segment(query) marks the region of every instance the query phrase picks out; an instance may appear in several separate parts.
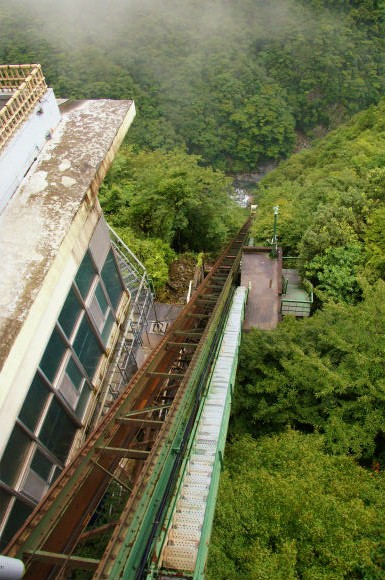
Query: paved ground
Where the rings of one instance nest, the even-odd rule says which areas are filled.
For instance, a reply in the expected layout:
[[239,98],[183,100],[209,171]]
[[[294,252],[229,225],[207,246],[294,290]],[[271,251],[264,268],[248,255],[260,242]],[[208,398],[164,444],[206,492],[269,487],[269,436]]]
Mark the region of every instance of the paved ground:
[[[149,326],[142,332],[142,345],[138,350],[136,354],[136,360],[139,368],[140,368],[149,354],[155,349],[164,337],[164,332],[162,332],[162,326],[166,332],[179,314],[184,306],[183,304],[165,304],[157,302],[154,304],[155,308],[151,310],[148,315]],[[161,323],[158,328],[158,333],[156,326],[157,321]]]
[[255,327],[268,330],[275,328],[279,320],[280,300],[278,293],[278,280],[279,274],[278,260],[274,260],[270,259],[267,252],[255,251],[245,251],[242,258],[241,281],[241,285],[247,286],[251,281],[251,288],[249,294],[244,324],[243,328],[246,330]]

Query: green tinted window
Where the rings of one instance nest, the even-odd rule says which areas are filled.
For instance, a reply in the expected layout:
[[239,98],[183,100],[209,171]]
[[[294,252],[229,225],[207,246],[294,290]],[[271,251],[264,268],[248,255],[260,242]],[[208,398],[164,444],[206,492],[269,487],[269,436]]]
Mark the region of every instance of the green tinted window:
[[76,389],[79,390],[83,380],[83,376],[72,358],[70,358],[67,365],[66,370],[66,372]]
[[102,339],[104,344],[107,345],[110,335],[113,323],[114,323],[114,318],[111,312],[110,312],[105,323],[104,328],[102,332]]
[[16,500],[12,509],[3,533],[1,539],[1,544],[4,549],[7,544],[22,525],[33,510],[33,506],[29,506],[18,500]]
[[65,463],[77,429],[76,425],[71,420],[55,398],[53,399],[41,430],[39,438],[46,447],[63,463]]
[[52,333],[52,334],[46,349],[40,363],[40,367],[50,381],[52,382],[55,377],[56,373],[64,355],[66,350],[66,345],[60,335],[56,327]]
[[80,266],[77,274],[75,278],[75,281],[80,292],[83,298],[86,298],[92,283],[95,277],[95,270],[92,262],[88,252],[87,252]]
[[23,463],[30,446],[31,440],[18,425],[15,425],[0,463],[0,474],[2,481],[11,486],[15,484],[21,468],[23,467]]
[[75,352],[79,358],[90,378],[92,378],[98,364],[103,351],[98,343],[86,316],[84,316],[77,333],[73,346]]
[[80,420],[82,419],[89,400],[91,391],[88,385],[86,383],[83,387],[82,391],[77,404],[76,410],[76,414],[79,418]]
[[118,306],[123,293],[124,288],[118,270],[112,250],[110,250],[102,270],[101,275],[104,283],[113,308],[116,310]]
[[100,284],[100,282],[95,290],[95,294],[101,310],[104,315],[105,315],[109,307],[103,290]]
[[19,419],[28,427],[33,431],[34,431],[47,401],[50,391],[38,373],[36,373],[28,392],[27,396],[20,412]]
[[68,338],[70,337],[73,331],[75,324],[79,317],[82,308],[77,298],[73,289],[71,289],[64,304],[58,320],[63,330]]
[[31,468],[42,478],[49,483],[50,481],[50,476],[52,469],[53,463],[49,460],[37,449],[35,452],[33,459],[31,463]]

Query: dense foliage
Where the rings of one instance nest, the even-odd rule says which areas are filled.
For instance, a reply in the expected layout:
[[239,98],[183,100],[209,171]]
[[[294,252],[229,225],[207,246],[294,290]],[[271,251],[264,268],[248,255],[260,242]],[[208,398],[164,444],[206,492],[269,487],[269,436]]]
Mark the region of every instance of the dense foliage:
[[216,521],[209,558],[209,579],[237,579],[270,580],[368,578],[383,579],[385,538],[381,514],[384,508],[385,476],[358,467],[352,458],[344,456],[332,456],[324,452],[323,439],[320,435],[304,435],[294,431],[289,431],[279,435],[259,438],[257,442],[249,436],[241,436],[228,448],[227,467],[221,479],[221,486],[217,506]]
[[168,267],[177,252],[191,251],[218,252],[231,234],[235,232],[244,220],[243,212],[232,198],[232,181],[222,173],[199,165],[199,159],[180,150],[166,152],[158,151],[142,151],[134,154],[132,147],[126,146],[121,149],[100,191],[100,199],[105,215],[120,236],[144,263],[152,278],[156,288],[160,287],[166,282],[168,275]]
[[300,254],[303,272],[315,285],[318,309],[312,317],[301,321],[288,317],[273,331],[251,330],[242,340],[231,431],[234,441],[228,445],[225,471],[222,479],[209,565],[209,578],[290,578],[383,578],[385,569],[384,552],[385,529],[378,515],[383,498],[385,451],[385,296],[384,242],[385,210],[385,102],[360,114],[311,148],[293,157],[264,179],[259,189],[259,212],[254,234],[262,241],[271,236],[273,206],[280,205],[278,232],[286,254]]
[[204,162],[232,172],[253,170],[263,160],[284,158],[293,150],[296,130],[321,133],[353,113],[379,100],[385,90],[385,12],[383,0],[352,1],[304,0],[244,0],[237,2],[218,0],[114,0],[107,2],[64,0],[54,3],[50,0],[0,0],[0,62],[40,62],[49,82],[60,97],[83,98],[135,98],[138,105],[138,118],[128,137],[138,148],[172,148],[185,145],[188,151],[202,156]]
[[325,436],[325,446],[328,451],[337,454],[350,454],[363,459],[370,464],[375,460],[385,463],[385,283],[379,282],[374,289],[368,290],[365,301],[356,306],[330,304],[312,317],[299,322],[289,316],[274,332],[268,333],[255,329],[246,335],[243,340],[238,378],[238,388],[235,409],[236,420],[235,432],[245,431],[255,435],[281,431],[288,426],[307,432],[322,432]]
[[252,331],[242,341],[232,427],[233,442],[228,446],[207,575],[216,579],[302,579],[384,578],[385,562],[383,513],[385,444],[385,283],[385,103],[381,101],[385,87],[385,0],[112,0],[103,3],[92,0],[0,0],[0,61],[4,63],[39,62],[57,96],[75,98],[135,98],[138,112],[136,121],[101,190],[100,200],[109,221],[151,272],[156,287],[163,286],[176,251],[217,251],[243,218],[230,197],[231,183],[220,170],[235,173],[255,170],[262,162],[287,158],[298,144],[320,136],[357,112],[370,107],[311,148],[291,158],[263,180],[258,193],[259,212],[254,234],[261,241],[271,238],[272,206],[280,205],[278,232],[285,254],[300,255],[303,273],[315,286],[318,311],[308,320],[286,319],[274,332]]
[[349,123],[330,134],[311,148],[296,155],[264,179],[260,189],[259,218],[256,225],[256,236],[263,241],[271,233],[272,207],[278,204],[280,208],[279,225],[280,242],[286,255],[299,255],[303,264],[303,272],[316,287],[317,298],[321,301],[334,300],[354,303],[361,298],[366,279],[372,283],[385,275],[384,262],[385,238],[383,232],[385,209],[385,101],[378,106],[370,108],[354,117]]

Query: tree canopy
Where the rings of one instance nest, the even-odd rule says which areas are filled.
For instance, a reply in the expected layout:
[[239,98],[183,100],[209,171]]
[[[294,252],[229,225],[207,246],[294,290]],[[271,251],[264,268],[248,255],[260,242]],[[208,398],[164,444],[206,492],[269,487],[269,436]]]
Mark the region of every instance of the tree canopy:
[[349,306],[342,303],[329,305],[312,317],[299,322],[288,316],[275,331],[269,333],[256,329],[245,335],[242,343],[234,409],[236,432],[246,431],[255,435],[282,431],[288,426],[307,432],[319,432],[325,434],[325,447],[332,453],[351,454],[370,463],[373,459],[385,461],[385,378],[383,354],[385,350],[385,283],[379,282],[374,289],[369,290],[364,301],[356,306]]
[[180,149],[171,151],[146,151],[134,152],[131,146],[125,146],[120,151],[100,190],[100,201],[107,219],[123,239],[145,264],[157,288],[162,286],[167,280],[168,267],[176,252],[219,252],[231,234],[235,232],[244,220],[244,214],[233,198],[232,180],[226,177],[222,172],[200,166],[198,157],[191,155]]
[[357,115],[350,122],[331,133],[312,147],[294,156],[264,178],[259,189],[259,213],[255,228],[255,236],[262,241],[269,237],[272,220],[272,206],[279,205],[280,209],[278,230],[280,242],[286,255],[299,255],[302,262],[302,270],[315,286],[318,299],[322,302],[329,300],[355,302],[361,299],[363,282],[368,279],[372,282],[379,278],[384,279],[383,250],[383,218],[385,195],[384,171],[385,157],[383,152],[385,147],[384,129],[385,101]]
[[80,98],[136,98],[138,107],[137,121],[127,137],[136,147],[148,149],[186,147],[188,152],[200,155],[205,163],[233,173],[253,170],[264,161],[282,159],[292,153],[297,131],[320,134],[381,98],[385,88],[385,21],[383,1],[360,2],[319,0],[282,0],[278,2],[209,0],[182,2],[178,0],[112,0],[108,3],[66,0],[54,4],[49,0],[0,0],[0,60],[5,63],[41,62],[49,83],[59,97]]
[[384,563],[384,532],[381,515],[384,508],[384,476],[358,467],[351,457],[325,454],[323,437],[319,435],[306,435],[290,430],[278,435],[261,437],[257,441],[246,435],[239,437],[228,446],[224,472],[221,479],[214,531],[211,541],[207,578],[229,580],[236,578],[260,580],[368,578],[382,578]]

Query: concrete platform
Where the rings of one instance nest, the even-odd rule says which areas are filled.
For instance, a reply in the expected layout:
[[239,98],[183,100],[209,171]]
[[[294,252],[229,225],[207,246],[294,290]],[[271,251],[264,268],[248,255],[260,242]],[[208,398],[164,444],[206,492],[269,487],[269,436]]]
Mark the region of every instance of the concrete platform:
[[280,262],[276,259],[269,258],[269,249],[247,247],[242,255],[241,278],[241,286],[247,286],[251,283],[243,327],[246,331],[252,328],[258,328],[268,330],[276,327],[280,319],[280,299],[279,292],[281,281],[281,274],[282,270]]
[[283,277],[286,282],[283,294],[281,300],[281,311],[283,315],[292,315],[298,317],[306,317],[310,316],[311,310],[311,305],[313,301],[312,297],[304,289],[297,269],[283,269]]

